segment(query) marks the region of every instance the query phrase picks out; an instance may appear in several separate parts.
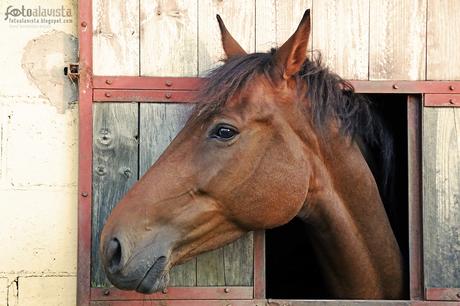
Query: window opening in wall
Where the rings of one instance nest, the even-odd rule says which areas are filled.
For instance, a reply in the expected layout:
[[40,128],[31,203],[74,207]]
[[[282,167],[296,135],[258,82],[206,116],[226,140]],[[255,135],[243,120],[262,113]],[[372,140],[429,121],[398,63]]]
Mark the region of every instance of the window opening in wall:
[[[328,292],[311,244],[308,238],[307,228],[301,220],[296,218],[284,226],[266,231],[266,280],[267,298],[292,299],[328,299],[333,298]],[[384,122],[393,137],[393,159],[388,186],[388,196],[382,197],[392,228],[400,247],[405,264],[405,283],[408,300],[409,277],[408,218],[408,180],[407,115],[407,96],[396,94],[372,94],[368,95]],[[371,169],[377,177],[381,175],[377,169]],[[374,156],[379,156],[377,149],[373,149]]]

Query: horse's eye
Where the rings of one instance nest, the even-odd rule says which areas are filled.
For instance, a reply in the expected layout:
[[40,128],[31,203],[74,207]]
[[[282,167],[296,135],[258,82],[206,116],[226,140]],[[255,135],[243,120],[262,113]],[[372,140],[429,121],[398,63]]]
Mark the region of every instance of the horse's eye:
[[225,141],[233,139],[238,133],[238,131],[233,127],[226,125],[220,125],[215,128],[211,134],[211,138],[215,138],[219,140]]

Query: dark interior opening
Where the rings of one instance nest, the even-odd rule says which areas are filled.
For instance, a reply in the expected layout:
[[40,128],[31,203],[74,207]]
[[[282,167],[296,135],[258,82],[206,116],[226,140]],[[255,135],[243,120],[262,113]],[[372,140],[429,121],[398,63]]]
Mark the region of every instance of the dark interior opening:
[[[291,299],[328,299],[333,298],[327,290],[311,245],[307,237],[307,229],[301,220],[296,218],[286,225],[266,231],[266,298]],[[394,168],[390,178],[390,186],[394,192],[392,199],[383,199],[387,213],[404,258],[405,266],[406,292],[408,292],[408,259],[409,255],[408,244],[408,161],[407,138],[407,96],[392,94],[370,94],[369,97],[380,114],[383,120],[393,137]]]

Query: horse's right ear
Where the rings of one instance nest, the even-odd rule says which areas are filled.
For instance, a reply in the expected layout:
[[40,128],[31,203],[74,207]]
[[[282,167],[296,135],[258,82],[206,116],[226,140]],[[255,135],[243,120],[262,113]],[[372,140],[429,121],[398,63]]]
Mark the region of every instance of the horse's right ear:
[[232,58],[235,57],[247,55],[247,54],[244,50],[232,36],[228,31],[222,19],[219,15],[216,15],[216,16],[219,26],[221,33],[222,44],[227,58],[227,60]]
[[306,52],[311,29],[310,22],[310,9],[307,9],[297,29],[294,33],[275,53],[275,63],[282,75],[282,78],[286,80],[290,78],[298,72],[299,72],[303,64],[307,58]]

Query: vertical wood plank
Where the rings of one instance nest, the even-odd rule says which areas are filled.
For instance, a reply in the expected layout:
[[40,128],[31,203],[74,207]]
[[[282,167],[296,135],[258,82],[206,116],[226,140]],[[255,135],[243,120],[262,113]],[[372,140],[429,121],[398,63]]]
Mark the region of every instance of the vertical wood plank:
[[254,233],[250,232],[238,240],[224,248],[224,273],[225,285],[232,286],[252,286],[253,284],[254,248],[254,244],[253,239]]
[[[423,209],[424,258],[425,287],[460,288],[460,157],[460,110],[456,108],[424,108],[423,113]],[[428,0],[427,27],[427,78],[437,80],[451,80],[460,79],[460,3],[454,0],[438,1]]]
[[[142,176],[159,157],[181,129],[185,123],[192,109],[192,105],[184,104],[144,103],[140,105],[140,117],[139,128],[140,130],[139,167],[140,176]],[[196,286],[196,260],[192,259],[186,263],[173,268],[170,273],[170,286]]]
[[[312,8],[312,0],[257,0],[256,5],[256,50],[259,52],[267,52],[273,47],[279,47],[294,33],[304,13],[307,8]],[[310,38],[308,49],[311,49],[312,39]]]
[[313,49],[321,52],[322,57],[325,64],[342,77],[347,79],[368,80],[368,74],[369,31],[369,0],[313,0],[314,11],[313,18]]
[[198,41],[197,32],[197,2],[184,0],[140,0],[141,11],[140,15],[141,23],[141,37],[140,41],[141,51],[140,62],[141,60],[141,75],[149,76],[153,75],[158,76],[197,76],[197,45]]
[[139,5],[138,0],[128,0],[124,1],[120,0],[93,0],[93,24],[94,28],[93,41],[93,73],[96,75],[128,75],[133,76],[138,75],[139,71]]
[[210,69],[217,66],[224,57],[221,41],[220,33],[215,15],[220,14],[224,21],[227,28],[232,35],[247,52],[254,52],[255,48],[255,0],[238,1],[226,0],[199,0],[199,65],[198,69],[201,76]]
[[99,238],[104,224],[112,209],[137,179],[138,160],[137,156],[138,148],[138,104],[126,104],[108,103],[106,104],[95,104],[93,110],[93,190],[92,235],[92,287],[110,286],[101,265],[99,253]]
[[446,0],[442,1],[434,0],[428,0],[427,31],[427,80],[460,80],[460,3],[456,0]]
[[[198,69],[200,74],[205,74],[208,70],[213,68],[220,64],[219,61],[224,59],[224,55],[221,43],[220,33],[215,15],[220,14],[232,35],[247,52],[254,52],[255,48],[255,0],[247,1],[213,0],[199,0],[199,65]],[[227,265],[229,270],[241,261],[246,268],[245,260],[241,256],[233,256],[234,250],[238,246],[230,245],[201,255],[197,257],[197,286],[221,286],[226,284],[225,271]],[[240,250],[244,250],[242,254],[253,251],[252,243],[246,242],[235,242],[239,247]],[[234,285],[244,285],[236,283],[242,279],[232,278],[230,275],[229,281],[234,282]],[[252,276],[252,260],[251,263],[251,276],[240,276],[245,280]],[[246,269],[245,271],[235,271],[234,274],[246,273]]]
[[425,79],[426,29],[426,10],[427,0],[372,0],[370,3],[370,18],[369,73],[370,80],[421,80]]
[[460,288],[460,150],[460,114],[457,109],[435,109],[425,108],[424,113],[424,180],[424,243],[425,283],[426,287]]

